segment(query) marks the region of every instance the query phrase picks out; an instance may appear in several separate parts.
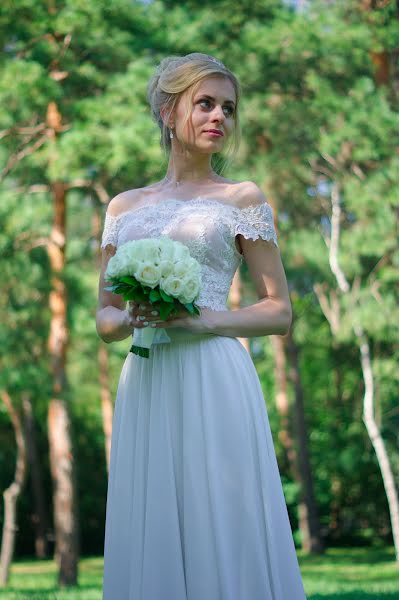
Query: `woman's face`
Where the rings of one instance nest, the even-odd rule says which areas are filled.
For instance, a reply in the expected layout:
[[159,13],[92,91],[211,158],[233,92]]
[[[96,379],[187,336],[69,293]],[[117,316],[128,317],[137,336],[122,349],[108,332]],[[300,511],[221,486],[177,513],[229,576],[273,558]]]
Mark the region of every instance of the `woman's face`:
[[[193,97],[193,101],[191,115],[185,127],[183,127],[185,111],[188,100],[186,93],[182,96],[176,109],[174,125],[177,141],[181,141],[185,145],[191,149],[208,153],[221,152],[226,141],[233,131],[235,122],[234,117],[236,106],[236,96],[233,84],[227,77],[216,75],[203,79]],[[216,130],[222,134],[213,134],[208,130]]]

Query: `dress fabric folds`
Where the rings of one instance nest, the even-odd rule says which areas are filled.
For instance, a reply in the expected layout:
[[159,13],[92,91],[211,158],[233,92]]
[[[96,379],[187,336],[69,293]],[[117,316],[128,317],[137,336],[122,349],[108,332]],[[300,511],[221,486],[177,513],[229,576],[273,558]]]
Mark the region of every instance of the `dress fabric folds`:
[[[192,333],[179,328],[167,328],[171,343],[153,344],[148,359],[129,353],[124,361],[118,384],[114,411],[106,511],[104,554],[103,600],[306,600],[294,544],[263,393],[253,360],[238,339],[221,335]],[[165,234],[183,241],[176,231],[186,234],[185,242],[204,267],[204,286],[199,304],[224,311],[231,280],[239,262],[238,252],[234,244],[236,233],[277,243],[274,230],[268,218],[270,207],[260,215],[258,207],[249,207],[247,213],[231,211],[229,207],[220,209],[224,218],[205,220],[204,208],[213,211],[221,202],[204,200],[200,202],[172,201],[154,230],[144,229],[140,237]],[[121,243],[121,239],[133,239],[132,231],[146,220],[148,211],[137,210],[116,218],[107,215],[102,245]],[[219,254],[208,255],[216,241],[223,245]],[[177,214],[178,228],[170,227]],[[129,226],[130,236],[120,233]],[[217,255],[220,261],[216,269],[214,265]]]

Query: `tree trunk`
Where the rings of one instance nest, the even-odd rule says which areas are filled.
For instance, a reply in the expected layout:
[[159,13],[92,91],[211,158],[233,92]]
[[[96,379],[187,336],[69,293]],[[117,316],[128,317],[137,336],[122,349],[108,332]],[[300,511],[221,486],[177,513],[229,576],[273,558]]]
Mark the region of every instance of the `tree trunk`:
[[299,482],[300,478],[297,467],[297,455],[291,430],[290,415],[286,369],[286,361],[285,340],[283,336],[272,335],[270,338],[274,351],[274,367],[276,391],[276,405],[279,416],[279,428],[278,437],[285,452],[287,466],[295,480]]
[[296,428],[298,444],[298,461],[300,477],[301,491],[301,500],[299,507],[300,528],[303,535],[302,546],[306,552],[320,554],[324,552],[324,544],[321,535],[320,526],[314,494],[313,482],[308,444],[308,438],[305,418],[303,392],[301,381],[298,354],[298,349],[293,338],[291,327],[287,335],[287,350],[290,361],[290,369],[289,373],[294,389],[294,396],[295,400],[294,404]]
[[354,324],[354,330],[357,336],[360,350],[360,359],[365,387],[363,403],[363,419],[370,439],[376,453],[377,459],[381,472],[389,507],[391,522],[393,539],[396,552],[396,560],[399,561],[399,506],[398,495],[395,484],[394,476],[386,448],[374,415],[374,381],[368,339],[360,325]]
[[108,352],[103,342],[100,342],[98,349],[99,375],[100,387],[103,429],[105,440],[105,448],[107,472],[109,473],[112,431],[113,413],[113,405],[110,391],[109,380],[109,367]]
[[[308,447],[306,427],[304,416],[303,394],[301,383],[297,349],[292,336],[294,317],[289,332],[284,336],[270,336],[274,349],[276,383],[277,387],[276,400],[277,407],[280,417],[280,425],[279,438],[285,450],[291,473],[294,480],[298,482],[301,492],[301,497],[298,505],[299,525],[302,541],[302,548],[308,553],[314,553],[321,554],[324,550],[324,545],[322,540],[313,489],[313,484]],[[293,383],[295,400],[294,405],[296,421],[296,433],[298,444],[298,453],[296,450],[290,426],[286,370],[286,351],[290,359],[290,378]],[[273,210],[275,230],[278,236],[278,208],[271,195],[267,193],[268,201]]]
[[[105,449],[107,472],[109,475],[112,430],[113,414],[113,405],[109,382],[109,359],[107,345],[100,340],[98,352],[99,376],[103,427],[105,443]],[[95,206],[93,214],[92,227],[92,236],[97,242],[97,251],[95,257],[95,264],[97,272],[100,272],[101,264],[101,246],[102,222],[100,212],[98,206]]]
[[[289,411],[290,413],[288,394],[288,389],[286,371],[286,336],[271,335],[270,340],[274,350],[274,368],[276,391],[276,405],[280,418],[278,437],[283,447],[290,472],[295,481],[300,481],[300,476],[297,466],[297,455],[291,429]],[[273,198],[264,186],[266,195],[273,211],[274,221],[274,227],[278,237],[278,222],[277,207]]]
[[63,276],[65,261],[66,239],[65,215],[66,207],[66,192],[63,182],[56,182],[51,184],[54,203],[54,220],[48,247],[48,253],[52,271],[50,301],[51,320],[48,344],[53,379],[52,386],[52,397],[49,404],[48,419],[48,428],[51,470],[53,481],[53,496],[55,539],[55,559],[59,567],[58,582],[60,586],[77,585],[78,555],[79,551],[76,489],[74,471],[74,466],[70,427],[69,408],[65,397],[67,389],[66,368],[66,357],[68,341],[68,334],[66,318],[67,294]]
[[7,391],[3,390],[1,394],[6,410],[9,416],[14,429],[17,449],[16,463],[14,480],[10,486],[3,492],[4,502],[4,518],[2,540],[0,558],[0,587],[6,587],[9,577],[9,572],[14,553],[16,532],[18,529],[16,522],[17,512],[17,501],[26,480],[27,464],[25,437],[20,415],[13,405],[10,397]]
[[[359,326],[357,332],[365,390],[363,405],[363,420],[377,456],[390,509],[392,528],[396,552],[396,558],[399,562],[399,512],[398,497],[386,449],[374,416],[374,386],[368,340]],[[377,86],[389,85],[391,78],[391,62],[394,58],[394,52],[383,49],[370,51],[370,57],[374,67],[374,80]],[[376,10],[383,7],[375,0],[364,0],[364,7],[366,11]],[[399,5],[397,1],[397,18],[399,15]],[[385,4],[390,2],[386,0]]]
[[26,436],[27,453],[30,469],[32,493],[33,505],[32,519],[35,532],[35,556],[39,559],[45,559],[48,555],[48,543],[49,519],[47,511],[42,478],[42,468],[38,451],[34,418],[31,400],[28,394],[24,393],[22,399],[22,403],[24,422],[24,429]]
[[[377,459],[381,472],[389,508],[393,539],[396,552],[396,560],[399,561],[399,502],[393,472],[380,430],[375,419],[374,396],[374,379],[368,338],[360,324],[357,320],[356,313],[353,313],[352,327],[358,344],[365,391],[363,401],[363,419],[371,442],[375,450]],[[329,250],[329,262],[330,268],[336,280],[339,289],[342,294],[351,294],[352,290],[338,261],[339,251],[341,213],[340,188],[339,182],[333,181],[331,196],[331,230],[330,239],[325,241]],[[337,311],[332,311],[319,287],[314,288],[319,297],[320,305],[329,323],[333,333],[337,334],[336,325],[331,325],[339,322],[339,318],[331,315]],[[353,299],[350,304],[354,305]]]

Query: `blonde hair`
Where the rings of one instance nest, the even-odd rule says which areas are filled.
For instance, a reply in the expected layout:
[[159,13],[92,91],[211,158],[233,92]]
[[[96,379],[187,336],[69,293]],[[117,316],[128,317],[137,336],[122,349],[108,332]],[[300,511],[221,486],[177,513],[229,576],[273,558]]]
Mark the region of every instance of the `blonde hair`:
[[208,77],[217,75],[226,77],[230,80],[234,87],[236,95],[236,107],[234,113],[234,126],[233,131],[219,166],[221,171],[232,161],[238,150],[241,135],[238,111],[238,105],[241,94],[240,84],[234,74],[222,63],[210,55],[199,53],[191,53],[184,56],[170,56],[163,59],[158,66],[154,74],[149,81],[147,89],[147,96],[151,109],[152,116],[159,127],[161,131],[160,145],[167,153],[171,150],[170,130],[161,117],[161,109],[165,109],[169,116],[175,109],[183,94],[188,90],[188,99],[186,113],[184,117],[184,126],[186,126],[192,111],[193,98],[202,80]]

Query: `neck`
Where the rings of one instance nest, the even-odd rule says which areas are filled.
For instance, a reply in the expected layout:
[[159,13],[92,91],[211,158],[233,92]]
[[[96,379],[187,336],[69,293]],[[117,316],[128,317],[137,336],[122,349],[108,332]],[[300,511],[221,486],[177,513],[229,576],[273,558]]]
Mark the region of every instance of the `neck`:
[[165,180],[177,186],[184,184],[197,183],[206,183],[214,180],[218,177],[211,166],[211,155],[185,155],[184,157],[176,152],[173,152],[170,158]]

